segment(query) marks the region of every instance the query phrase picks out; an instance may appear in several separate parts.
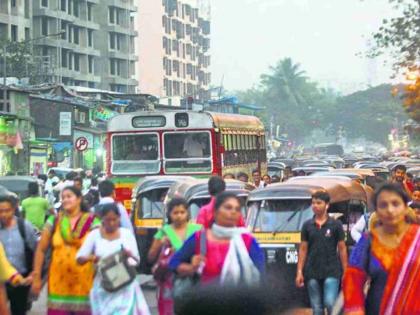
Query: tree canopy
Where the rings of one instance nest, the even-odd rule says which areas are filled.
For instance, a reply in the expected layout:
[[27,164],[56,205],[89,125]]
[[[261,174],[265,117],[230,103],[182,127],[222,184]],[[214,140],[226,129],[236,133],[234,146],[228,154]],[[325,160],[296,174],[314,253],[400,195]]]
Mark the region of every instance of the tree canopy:
[[356,138],[363,137],[367,139],[385,144],[390,130],[394,125],[407,119],[399,99],[391,96],[392,85],[382,85],[341,97],[333,91],[320,88],[315,82],[311,81],[300,64],[293,62],[291,58],[286,58],[281,60],[266,73],[261,76],[260,84],[256,87],[237,93],[241,102],[258,104],[266,109],[261,115],[265,125],[269,126],[271,122],[280,126],[281,133],[286,134],[289,139],[302,143],[311,135],[314,130],[320,130],[330,136],[334,135],[342,129],[348,138]]
[[406,76],[407,80],[409,81],[407,85],[401,89],[402,98],[404,99],[404,107],[412,119],[420,123],[420,30],[420,0],[388,0],[394,8],[396,12],[396,16],[390,19],[384,19],[378,31],[373,34],[373,47],[368,53],[369,57],[373,58],[383,54],[388,53],[391,57],[391,61],[396,74],[400,73]]

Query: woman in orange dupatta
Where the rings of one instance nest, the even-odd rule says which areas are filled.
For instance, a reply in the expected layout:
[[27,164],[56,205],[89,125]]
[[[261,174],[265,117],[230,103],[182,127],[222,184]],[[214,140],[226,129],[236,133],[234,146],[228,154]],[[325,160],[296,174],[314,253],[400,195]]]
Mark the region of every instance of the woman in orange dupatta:
[[[371,231],[369,235],[364,235],[353,250],[348,267],[344,275],[343,289],[344,295],[344,310],[346,315],[405,315],[420,314],[420,226],[409,223],[406,218],[409,210],[407,206],[408,198],[399,186],[392,184],[385,184],[375,193],[374,202],[379,223]],[[370,286],[366,297],[364,293],[365,283],[370,278]]]

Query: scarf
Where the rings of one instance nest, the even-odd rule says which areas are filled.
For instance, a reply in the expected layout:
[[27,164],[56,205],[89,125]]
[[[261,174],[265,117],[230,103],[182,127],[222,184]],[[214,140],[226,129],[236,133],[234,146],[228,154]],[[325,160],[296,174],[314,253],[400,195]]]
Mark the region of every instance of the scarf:
[[82,213],[75,226],[73,230],[71,226],[70,218],[64,214],[60,213],[58,218],[60,227],[60,232],[63,239],[67,244],[72,244],[79,243],[81,240],[91,228],[94,220],[94,215],[90,213]]
[[220,279],[221,284],[226,285],[238,286],[241,285],[251,286],[258,285],[260,278],[260,274],[249,255],[248,249],[247,249],[242,237],[242,234],[249,232],[246,228],[228,228],[213,224],[212,229],[213,234],[217,237],[220,238],[230,239],[229,249],[224,261]]

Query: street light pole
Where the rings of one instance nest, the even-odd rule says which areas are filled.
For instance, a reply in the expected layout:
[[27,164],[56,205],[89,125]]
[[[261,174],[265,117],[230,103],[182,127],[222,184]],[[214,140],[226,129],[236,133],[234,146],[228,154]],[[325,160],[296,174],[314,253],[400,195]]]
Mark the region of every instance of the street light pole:
[[[4,111],[6,111],[7,95],[7,49],[12,45],[8,44],[10,45],[5,45],[3,48],[3,103]],[[22,42],[24,44],[42,39],[50,37],[62,36],[61,35],[66,32],[64,31],[58,33],[50,34],[32,39],[27,40]]]
[[7,70],[7,44],[3,49],[4,56],[3,71],[3,110],[6,111],[7,111],[7,105],[6,107],[7,97],[7,90],[6,86],[7,82],[7,74],[6,76]]

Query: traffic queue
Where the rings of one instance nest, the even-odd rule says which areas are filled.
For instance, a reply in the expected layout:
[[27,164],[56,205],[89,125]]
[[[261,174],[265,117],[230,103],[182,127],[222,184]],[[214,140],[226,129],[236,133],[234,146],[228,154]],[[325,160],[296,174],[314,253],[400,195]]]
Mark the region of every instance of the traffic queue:
[[[0,293],[1,314],[26,314],[46,282],[48,293],[47,314],[151,314],[139,282],[138,273],[153,275],[156,288],[159,314],[187,314],[192,307],[199,314],[202,307],[213,314],[236,314],[233,310],[241,310],[240,314],[265,314],[310,306],[315,314],[339,314],[416,314],[420,309],[416,299],[419,285],[420,239],[420,183],[418,159],[368,159],[352,161],[332,156],[307,158],[276,159],[249,173],[227,171],[224,175],[202,179],[185,175],[151,176],[142,177],[133,188],[129,212],[118,201],[118,191],[110,179],[92,177],[89,184],[72,171],[66,174],[66,180],[56,182],[54,169],[46,182],[29,177],[0,177],[0,261],[3,272]],[[255,298],[252,305],[242,303],[250,294]],[[41,212],[46,220],[40,224],[39,219]],[[269,292],[261,297],[261,290]],[[366,282],[370,286],[366,295]],[[224,300],[230,303],[217,303]]]

